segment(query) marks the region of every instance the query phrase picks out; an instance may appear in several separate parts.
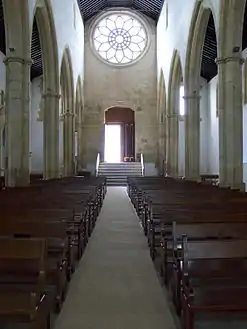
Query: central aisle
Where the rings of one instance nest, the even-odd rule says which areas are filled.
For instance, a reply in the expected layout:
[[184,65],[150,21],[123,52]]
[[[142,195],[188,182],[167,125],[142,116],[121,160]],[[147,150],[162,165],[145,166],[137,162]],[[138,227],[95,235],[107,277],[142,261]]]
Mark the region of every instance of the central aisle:
[[164,294],[155,272],[149,253],[146,239],[143,234],[137,217],[128,197],[124,187],[108,187],[108,191],[95,229],[77,270],[73,277],[64,306],[55,324],[55,329],[176,329]]

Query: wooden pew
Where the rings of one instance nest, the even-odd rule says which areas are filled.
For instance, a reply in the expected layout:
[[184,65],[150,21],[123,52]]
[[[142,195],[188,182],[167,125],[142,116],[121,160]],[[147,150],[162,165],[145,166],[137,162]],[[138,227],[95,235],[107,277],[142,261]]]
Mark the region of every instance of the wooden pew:
[[163,238],[163,248],[162,261],[165,285],[167,285],[172,274],[171,283],[171,287],[173,299],[177,312],[180,313],[181,309],[181,302],[180,298],[181,288],[181,270],[180,268],[182,256],[182,242],[184,237],[186,237],[187,241],[205,241],[242,239],[247,239],[247,227],[246,222],[235,222],[233,217],[233,222],[205,222],[173,223],[173,229],[172,234],[164,235]]
[[[172,276],[172,280],[164,276],[168,275],[167,269],[174,263],[178,266],[181,260],[181,249],[174,246],[180,247],[183,235],[187,233],[188,243],[195,241],[211,243],[216,240],[219,244],[228,241],[240,240],[247,237],[247,214],[247,200],[246,193],[235,191],[201,183],[192,182],[170,178],[158,177],[148,177],[140,178],[134,177],[128,179],[128,193],[131,200],[142,223],[144,233],[147,237],[151,256],[156,262],[161,262],[162,270],[161,272],[166,283],[170,283],[173,291],[175,305],[180,311],[181,303],[181,286],[177,274]],[[192,328],[191,323],[186,327],[187,317],[183,322],[184,328]],[[201,266],[203,274],[203,270],[206,265],[204,258]],[[224,287],[219,287],[223,295],[228,293],[224,291]],[[173,225],[174,221],[176,224],[176,231]],[[241,297],[236,303],[241,302]],[[233,295],[237,298],[237,294]],[[176,279],[174,283],[174,276]]]
[[47,221],[34,221],[12,220],[14,221],[2,222],[0,224],[0,236],[3,237],[32,238],[42,238],[46,239],[47,245],[46,272],[47,270],[47,284],[50,285],[55,286],[55,309],[58,313],[61,308],[63,300],[64,300],[67,288],[67,279],[70,274],[70,270],[69,266],[71,258],[71,254],[69,237],[67,233],[67,223],[60,221]]
[[56,307],[58,311],[60,309],[66,293],[67,283],[71,276],[76,266],[76,262],[82,255],[96,222],[106,191],[105,179],[99,178],[93,178],[87,179],[75,177],[67,177],[69,178],[57,179],[47,181],[41,180],[34,182],[29,187],[19,188],[9,188],[5,189],[0,192],[0,209],[1,215],[4,220],[0,222],[0,236],[24,238],[24,240],[28,237],[43,237],[47,241],[48,249],[48,256],[46,260],[47,272],[47,285],[49,292],[51,286],[55,288],[55,294],[54,298],[50,294],[52,302],[51,308],[55,297]]
[[49,329],[50,314],[49,309],[49,296],[46,290],[46,269],[45,265],[46,257],[46,241],[43,239],[26,239],[0,238],[0,321],[4,324],[24,323],[31,324],[33,329],[38,329],[42,328]]
[[182,249],[183,254],[181,270],[182,278],[182,323],[184,329],[194,329],[194,322],[195,313],[200,312],[234,312],[247,311],[246,297],[247,289],[247,283],[246,279],[247,271],[247,240],[226,240],[204,241],[188,241],[183,238]]

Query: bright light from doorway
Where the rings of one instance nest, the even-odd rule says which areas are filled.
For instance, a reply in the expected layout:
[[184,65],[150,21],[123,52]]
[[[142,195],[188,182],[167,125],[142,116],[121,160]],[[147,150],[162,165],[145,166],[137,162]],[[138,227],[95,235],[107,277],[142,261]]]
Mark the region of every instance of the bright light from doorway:
[[119,125],[105,125],[105,149],[104,154],[105,154],[104,158],[106,163],[107,162],[114,163],[121,162],[121,126]]

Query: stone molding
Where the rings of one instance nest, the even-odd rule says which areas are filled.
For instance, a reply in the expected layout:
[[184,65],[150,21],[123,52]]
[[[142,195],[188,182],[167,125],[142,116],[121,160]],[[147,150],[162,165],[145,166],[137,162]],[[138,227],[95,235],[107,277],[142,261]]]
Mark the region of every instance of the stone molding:
[[190,100],[193,99],[191,100],[195,99],[196,100],[201,99],[201,96],[197,94],[193,94],[191,95],[187,95],[183,96],[183,98],[186,102],[186,100]]
[[60,99],[61,98],[61,94],[49,92],[45,93],[42,95],[42,98],[55,98]]
[[228,56],[226,57],[219,57],[215,59],[215,63],[218,65],[223,64],[225,64],[229,62],[239,62],[240,66],[241,65],[243,64],[245,60],[241,57],[237,56]]
[[25,65],[29,65],[30,67],[33,63],[33,60],[30,58],[24,58],[17,56],[6,56],[4,60],[3,61],[5,65],[7,65],[11,63],[19,63]]

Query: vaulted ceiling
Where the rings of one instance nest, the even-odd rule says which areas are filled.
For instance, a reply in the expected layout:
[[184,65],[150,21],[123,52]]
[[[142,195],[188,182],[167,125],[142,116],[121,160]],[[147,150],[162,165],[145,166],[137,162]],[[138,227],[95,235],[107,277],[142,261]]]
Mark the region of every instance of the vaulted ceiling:
[[80,8],[84,21],[89,19],[100,12],[101,12],[110,8],[122,7],[131,9],[140,12],[157,21],[159,17],[161,10],[163,6],[164,0],[78,0],[78,4]]

